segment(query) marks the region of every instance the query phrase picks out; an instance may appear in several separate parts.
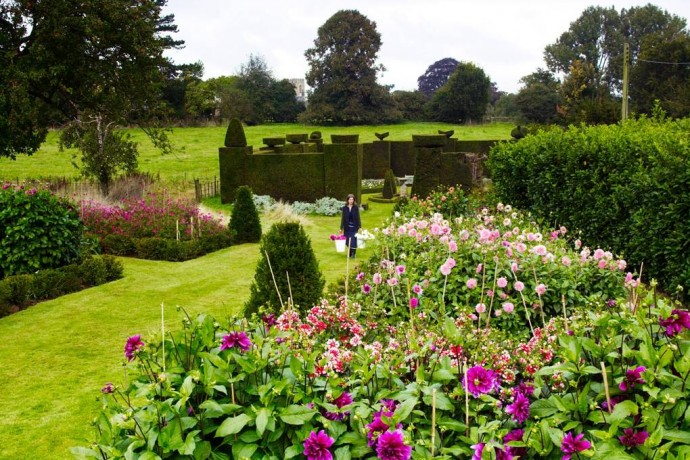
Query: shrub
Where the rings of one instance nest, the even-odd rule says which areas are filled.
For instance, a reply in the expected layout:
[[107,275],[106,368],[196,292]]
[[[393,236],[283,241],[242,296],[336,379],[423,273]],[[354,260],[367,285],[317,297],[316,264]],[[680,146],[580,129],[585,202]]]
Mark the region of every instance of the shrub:
[[234,118],[230,120],[226,133],[224,144],[225,147],[247,147],[247,142],[243,127],[241,122],[238,118]]
[[311,203],[296,201],[291,204],[292,210],[295,214],[306,215],[311,214],[315,212],[315,205]]
[[102,243],[103,252],[119,256],[135,256],[137,252],[135,241],[135,239],[127,235],[111,234],[112,235],[107,235],[103,238]]
[[687,256],[687,236],[690,232],[690,221],[687,216],[690,205],[690,183],[688,179],[690,147],[687,141],[690,120],[663,122],[642,118],[617,125],[572,127],[566,131],[552,130],[528,136],[516,143],[501,143],[492,150],[488,163],[495,189],[500,198],[551,221],[587,235],[585,243],[612,249],[625,255],[629,262],[638,267],[643,263],[646,277],[657,278],[665,291],[672,294],[678,285],[683,286],[685,299],[690,299],[690,260]]
[[426,198],[414,195],[411,199],[401,200],[394,210],[402,213],[408,216],[429,217],[437,213],[439,213],[448,218],[453,218],[464,215],[468,212],[469,200],[460,185],[450,187],[441,185],[432,191]]
[[276,200],[271,197],[272,196],[266,195],[253,195],[253,201],[255,206],[259,212],[264,212],[271,209],[276,204]]
[[15,189],[6,185],[0,191],[0,277],[18,274],[32,273],[38,270],[58,267],[69,264],[79,258],[83,233],[83,226],[77,213],[70,203],[53,195],[47,191]]
[[390,199],[394,197],[397,191],[397,179],[394,174],[394,172],[390,169],[388,169],[385,174],[383,188],[382,192],[383,198]]
[[279,312],[282,304],[286,304],[291,295],[294,304],[305,309],[317,304],[323,292],[325,280],[320,270],[309,239],[300,223],[275,223],[262,238],[260,248],[261,257],[256,269],[254,281],[250,288],[250,298],[245,307],[245,315],[248,316],[259,311],[260,307],[266,306],[270,311]]
[[340,214],[341,210],[344,205],[343,201],[336,198],[330,197],[323,197],[316,200],[314,204],[314,213],[318,215],[332,216]]
[[261,238],[261,225],[257,209],[253,201],[251,189],[247,186],[240,186],[236,192],[236,199],[233,206],[229,227],[233,240],[236,244],[258,242]]

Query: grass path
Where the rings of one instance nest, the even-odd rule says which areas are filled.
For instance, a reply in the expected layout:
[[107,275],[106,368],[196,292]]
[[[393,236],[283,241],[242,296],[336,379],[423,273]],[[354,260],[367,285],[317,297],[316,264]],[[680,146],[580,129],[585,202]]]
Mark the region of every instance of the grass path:
[[[191,314],[205,312],[221,317],[238,312],[248,296],[259,253],[257,244],[246,244],[228,248],[191,261],[176,263],[123,259],[125,270],[123,279],[36,305],[28,309],[0,320],[0,414],[0,459],[71,459],[70,447],[85,444],[94,434],[90,425],[100,406],[99,389],[107,382],[121,383],[123,379],[123,349],[126,337],[138,333],[146,334],[160,328],[160,303],[166,304],[166,329],[177,328],[181,317],[174,307],[180,304]],[[344,256],[335,252],[328,235],[338,229],[339,217],[310,217],[311,224],[305,226],[328,284],[337,280],[345,271]],[[372,229],[390,215],[391,205],[377,205],[362,215],[366,228]],[[369,249],[363,249],[357,254],[365,257]]]

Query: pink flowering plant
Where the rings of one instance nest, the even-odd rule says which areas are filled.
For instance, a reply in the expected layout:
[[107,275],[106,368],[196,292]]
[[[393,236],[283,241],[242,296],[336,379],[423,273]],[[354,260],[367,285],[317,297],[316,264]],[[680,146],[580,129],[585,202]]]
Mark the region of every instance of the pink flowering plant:
[[188,240],[205,236],[211,236],[227,232],[227,227],[211,215],[200,212],[196,204],[186,199],[177,199],[157,193],[152,193],[141,199],[127,199],[121,205],[109,206],[93,201],[84,201],[79,204],[82,219],[87,228],[88,233],[97,236],[102,239],[111,234],[127,236],[137,238],[154,237],[172,239]]
[[545,234],[504,205],[496,214],[487,209],[453,219],[398,216],[379,233],[375,257],[357,267],[346,291],[325,299],[302,314],[292,309],[247,319],[219,321],[205,315],[184,318],[182,328],[159,335],[133,335],[124,341],[127,370],[121,382],[104,383],[102,414],[95,420],[99,435],[92,445],[74,449],[78,458],[113,457],[275,458],[408,460],[413,459],[619,458],[677,460],[690,452],[690,359],[690,314],[682,307],[649,291],[632,275],[624,275],[624,263],[603,251],[572,250],[562,237],[564,230]]

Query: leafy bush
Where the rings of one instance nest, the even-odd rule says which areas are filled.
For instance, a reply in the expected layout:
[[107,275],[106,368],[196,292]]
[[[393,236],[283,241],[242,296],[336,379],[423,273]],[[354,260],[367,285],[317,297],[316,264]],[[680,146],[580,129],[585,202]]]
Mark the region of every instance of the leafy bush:
[[[690,222],[687,218],[690,201],[689,162],[690,146],[688,142],[689,120],[663,122],[644,118],[613,126],[573,127],[565,131],[553,130],[528,136],[516,143],[501,143],[492,150],[488,163],[495,188],[500,197],[549,221],[564,225],[586,236],[587,242],[620,252],[637,268],[643,263],[646,276],[658,279],[663,289],[672,294],[678,285],[690,287],[690,260],[687,256],[687,237],[690,232]],[[689,291],[684,289],[685,300],[690,298]]]
[[390,169],[388,169],[385,174],[382,192],[383,198],[390,199],[394,197],[397,192],[397,179],[394,174],[394,172]]
[[275,199],[268,195],[253,195],[253,201],[256,208],[258,212],[264,212],[270,210],[276,203]]
[[290,296],[294,305],[305,309],[317,303],[321,297],[325,283],[325,279],[321,273],[309,239],[302,226],[296,223],[275,223],[261,239],[260,251],[261,257],[257,265],[254,281],[250,288],[250,298],[245,306],[245,315],[250,315],[259,311],[260,307],[267,307],[269,311],[279,312],[283,304],[287,304]]
[[258,242],[261,238],[261,225],[257,209],[253,201],[251,189],[247,186],[240,186],[236,192],[236,199],[233,206],[230,223],[230,230],[233,240],[237,244]]
[[34,274],[18,275],[10,276],[0,281],[0,317],[7,315],[25,308],[33,303],[54,298],[121,278],[123,271],[122,263],[113,257],[105,255],[85,257],[79,264],[71,264],[55,269],[40,270]]
[[293,213],[301,215],[306,215],[311,214],[315,212],[315,205],[311,203],[302,202],[298,201],[294,201],[291,206]]
[[71,263],[79,258],[83,233],[83,227],[78,214],[70,203],[53,195],[47,191],[16,189],[5,184],[0,191],[0,277],[34,272],[42,269],[59,267]]
[[344,205],[343,201],[336,198],[330,197],[323,197],[316,200],[314,204],[314,213],[318,215],[332,216],[340,214],[341,210]]
[[440,213],[448,218],[453,218],[467,214],[470,201],[459,185],[449,187],[441,185],[434,190],[426,197],[420,197],[415,195],[410,199],[402,200],[396,205],[395,210],[405,215],[410,216],[429,217],[436,213]]

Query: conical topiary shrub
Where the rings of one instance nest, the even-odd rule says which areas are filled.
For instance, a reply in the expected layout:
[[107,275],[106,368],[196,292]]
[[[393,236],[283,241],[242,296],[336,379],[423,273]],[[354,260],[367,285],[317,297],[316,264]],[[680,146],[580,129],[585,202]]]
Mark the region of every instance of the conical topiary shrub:
[[241,122],[238,118],[234,118],[230,120],[226,133],[224,145],[226,147],[247,147],[247,142],[243,127]]
[[385,174],[383,187],[382,194],[383,198],[388,199],[392,199],[395,195],[397,191],[397,179],[394,174],[394,172],[390,169],[388,169]]
[[[254,281],[250,288],[250,298],[245,305],[245,316],[249,317],[253,313],[258,312],[260,308],[265,306],[268,311],[279,313],[281,308],[281,300],[286,307],[291,293],[294,305],[296,309],[304,311],[319,303],[322,296],[325,280],[320,270],[309,238],[300,224],[293,222],[275,223],[262,238],[260,247],[261,258],[257,265]],[[276,290],[276,285],[280,294],[280,298]]]
[[234,244],[253,243],[260,241],[262,232],[260,220],[258,212],[253,200],[253,194],[251,189],[247,186],[242,186],[237,189],[236,198],[233,207],[229,226]]

